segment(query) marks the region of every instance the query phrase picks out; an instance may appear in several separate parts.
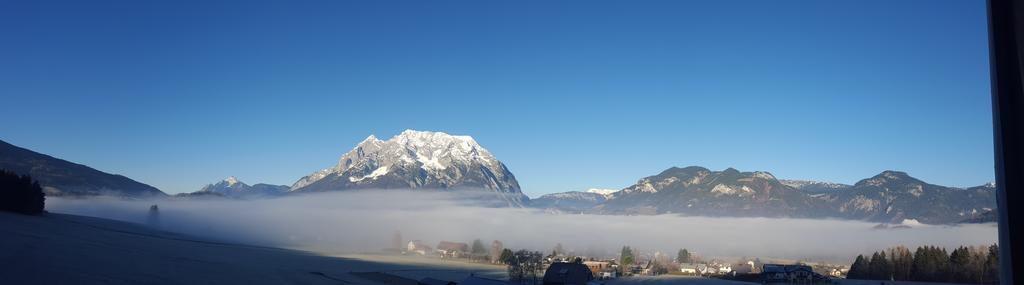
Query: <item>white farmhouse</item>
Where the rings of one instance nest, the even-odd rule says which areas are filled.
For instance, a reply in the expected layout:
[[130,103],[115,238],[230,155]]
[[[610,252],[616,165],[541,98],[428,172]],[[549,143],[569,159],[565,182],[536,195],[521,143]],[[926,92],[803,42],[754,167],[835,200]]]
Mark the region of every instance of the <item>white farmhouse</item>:
[[680,271],[682,274],[691,275],[698,275],[697,266],[696,264],[689,263],[685,263],[680,265]]

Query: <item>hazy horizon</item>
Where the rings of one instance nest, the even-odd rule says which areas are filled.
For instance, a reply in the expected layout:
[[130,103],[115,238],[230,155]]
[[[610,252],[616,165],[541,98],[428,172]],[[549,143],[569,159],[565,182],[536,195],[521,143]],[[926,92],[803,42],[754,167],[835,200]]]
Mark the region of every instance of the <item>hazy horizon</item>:
[[911,223],[911,228],[875,229],[876,223],[852,220],[818,219],[711,217],[687,217],[674,215],[632,216],[604,215],[552,214],[536,209],[494,208],[477,206],[452,192],[406,191],[397,190],[318,193],[268,199],[240,200],[212,199],[124,200],[100,197],[84,199],[50,198],[47,207],[48,211],[100,217],[145,224],[150,205],[158,204],[162,229],[192,235],[267,246],[299,248],[326,254],[375,252],[390,246],[393,232],[400,231],[404,241],[423,240],[431,246],[445,240],[469,243],[479,237],[488,247],[491,240],[501,240],[507,248],[539,250],[547,253],[558,243],[580,255],[599,254],[616,257],[621,246],[630,246],[643,252],[659,251],[673,257],[676,250],[684,248],[706,257],[751,257],[810,260],[849,264],[857,254],[864,254],[898,245],[908,246],[935,245],[946,247],[989,245],[996,242],[997,228],[994,224],[928,225]]

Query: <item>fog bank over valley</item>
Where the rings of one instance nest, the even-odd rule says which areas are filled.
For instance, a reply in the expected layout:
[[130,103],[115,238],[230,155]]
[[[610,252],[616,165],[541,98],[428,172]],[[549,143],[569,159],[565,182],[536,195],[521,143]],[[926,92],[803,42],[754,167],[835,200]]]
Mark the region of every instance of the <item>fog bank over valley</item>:
[[355,191],[320,193],[254,200],[203,199],[122,200],[111,198],[72,199],[53,197],[47,199],[47,211],[113,219],[146,224],[151,204],[159,205],[159,226],[164,230],[234,242],[303,249],[329,254],[376,252],[392,246],[392,235],[399,230],[405,242],[419,239],[433,246],[442,240],[468,242],[478,238],[489,244],[491,240],[501,240],[506,248],[524,248],[549,252],[559,242],[572,254],[602,257],[615,257],[625,244],[644,252],[660,251],[671,256],[680,248],[686,248],[704,257],[749,257],[800,259],[848,263],[857,255],[900,244],[913,248],[928,244],[952,248],[962,245],[989,245],[997,240],[996,224],[926,225],[912,223],[909,228],[878,229],[875,223],[848,220],[755,218],[686,217],[674,215],[637,216],[564,214],[551,214],[537,209],[486,207],[477,206],[461,192],[420,190],[414,191],[389,190],[385,191]]

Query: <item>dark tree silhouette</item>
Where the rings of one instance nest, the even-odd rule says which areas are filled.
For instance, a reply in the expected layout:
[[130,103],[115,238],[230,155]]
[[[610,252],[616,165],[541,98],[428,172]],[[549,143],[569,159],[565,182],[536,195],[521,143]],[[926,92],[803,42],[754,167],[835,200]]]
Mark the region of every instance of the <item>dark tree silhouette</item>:
[[623,266],[623,268],[630,266],[635,262],[635,258],[632,249],[628,246],[624,246],[621,252],[620,258],[621,266]]
[[869,275],[870,279],[881,280],[891,280],[891,268],[888,261],[884,250],[881,252],[875,252],[872,256],[869,262],[869,269],[870,273]]
[[151,205],[147,218],[147,224],[152,227],[157,228],[161,228],[159,210],[158,205],[154,204],[155,205]]
[[676,261],[680,263],[690,263],[691,261],[691,255],[687,249],[680,249],[677,254],[677,256]]
[[4,170],[0,170],[0,210],[32,215],[38,215],[43,213],[45,205],[45,196],[40,185],[37,181],[33,181],[30,176],[26,175],[19,176],[16,173]]
[[994,244],[989,247],[983,267],[983,283],[992,283],[999,284],[999,250],[997,245]]
[[885,251],[875,252],[869,259],[860,254],[851,266],[846,278],[853,279],[861,279],[934,282],[989,284],[998,283],[998,245],[987,247],[961,247],[954,249],[951,253],[947,253],[946,249],[934,246],[919,246],[912,256],[907,248],[901,246],[890,249],[888,257]]
[[889,257],[891,266],[892,266],[893,280],[902,281],[909,281],[912,268],[913,256],[909,249],[903,246],[898,246],[890,249]]
[[852,279],[869,279],[869,266],[868,262],[863,255],[858,255],[848,271],[847,278]]
[[509,259],[507,268],[509,279],[521,283],[525,281],[530,281],[535,284],[539,273],[542,269],[542,253],[533,251],[524,250],[520,250],[513,253]]
[[473,254],[482,256],[487,254],[487,250],[480,239],[476,239],[472,242],[471,253]]
[[514,254],[512,250],[507,248],[504,248],[499,256],[498,261],[503,264],[507,264],[511,261],[512,257]]

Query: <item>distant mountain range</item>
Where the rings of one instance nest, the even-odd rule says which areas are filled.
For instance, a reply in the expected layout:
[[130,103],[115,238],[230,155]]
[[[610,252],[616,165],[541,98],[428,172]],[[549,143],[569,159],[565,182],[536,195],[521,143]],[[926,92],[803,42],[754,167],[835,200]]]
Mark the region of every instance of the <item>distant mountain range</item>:
[[251,186],[231,176],[219,182],[207,185],[198,191],[181,196],[193,197],[212,196],[219,196],[237,198],[260,198],[281,196],[287,193],[290,187],[286,185],[275,185],[259,183]]
[[141,183],[120,175],[106,173],[83,165],[56,158],[0,141],[0,169],[5,169],[22,175],[27,174],[39,182],[48,196],[91,196],[102,195],[126,197],[166,197],[165,193],[149,185]]
[[380,140],[371,135],[350,151],[341,156],[337,164],[301,178],[290,189],[290,193],[300,193],[365,189],[410,189],[487,190],[511,206],[522,206],[529,198],[522,194],[518,181],[506,166],[469,136],[455,136],[440,132],[428,132],[407,130],[387,140]]
[[670,168],[656,175],[642,178],[635,184],[620,191],[601,197],[581,192],[558,193],[545,195],[531,202],[529,206],[560,212],[607,214],[677,214],[698,216],[749,217],[838,218],[897,223],[905,219],[914,219],[923,223],[938,224],[971,221],[996,207],[994,183],[965,189],[928,184],[899,171],[885,171],[873,177],[859,181],[855,185],[795,180],[779,180],[767,172],[741,172],[731,168],[721,171],[712,171],[702,167],[692,166],[684,168]]
[[[964,189],[930,184],[898,171],[886,171],[851,185],[803,180],[780,180],[765,171],[743,172],[731,168],[716,172],[696,166],[681,168],[673,167],[652,176],[642,178],[633,185],[620,190],[595,189],[548,194],[532,200],[522,193],[516,178],[506,166],[469,136],[455,136],[444,133],[407,130],[387,140],[380,140],[371,135],[342,156],[337,164],[301,178],[291,186],[263,184],[249,185],[233,177],[206,186],[198,191],[174,196],[192,198],[217,197],[240,198],[259,198],[332,191],[410,189],[438,191],[466,190],[479,205],[539,208],[549,212],[623,215],[672,214],[719,217],[774,217],[851,219],[897,224],[907,218],[931,224],[995,221],[995,184],[988,184]],[[73,195],[77,196],[106,195],[126,197],[166,197],[160,190],[119,175],[108,174],[88,167],[41,154],[0,141],[0,168],[31,176],[40,181],[49,196]]]
[[586,191],[572,191],[568,192],[547,194],[534,199],[529,200],[530,207],[554,210],[561,212],[586,212],[606,202],[616,191],[604,189],[589,189]]

